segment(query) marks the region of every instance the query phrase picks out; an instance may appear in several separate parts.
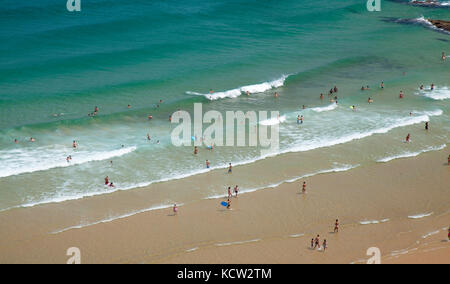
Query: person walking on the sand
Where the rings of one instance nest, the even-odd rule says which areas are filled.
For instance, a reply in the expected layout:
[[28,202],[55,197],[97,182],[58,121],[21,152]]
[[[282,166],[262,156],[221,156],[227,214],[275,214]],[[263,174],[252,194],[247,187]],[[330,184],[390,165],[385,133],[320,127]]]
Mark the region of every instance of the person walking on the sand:
[[320,237],[318,234],[314,241],[314,248],[315,250],[317,246],[320,250],[321,247],[320,246]]
[[335,222],[334,233],[338,233],[339,231],[339,221],[337,218]]

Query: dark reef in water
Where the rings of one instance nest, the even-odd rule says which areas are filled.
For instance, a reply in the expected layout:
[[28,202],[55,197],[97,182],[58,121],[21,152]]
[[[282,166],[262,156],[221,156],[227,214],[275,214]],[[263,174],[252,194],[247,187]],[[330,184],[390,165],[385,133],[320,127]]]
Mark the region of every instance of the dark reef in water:
[[438,28],[441,29],[445,30],[449,32],[450,32],[450,21],[438,20],[428,19],[428,21]]

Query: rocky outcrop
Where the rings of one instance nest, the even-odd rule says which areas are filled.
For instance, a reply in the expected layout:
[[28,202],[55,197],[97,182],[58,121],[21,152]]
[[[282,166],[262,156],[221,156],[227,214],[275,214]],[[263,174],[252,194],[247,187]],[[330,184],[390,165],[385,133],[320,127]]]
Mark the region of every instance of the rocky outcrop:
[[450,21],[438,20],[429,19],[428,21],[438,28],[441,29],[445,30],[449,32],[450,32]]

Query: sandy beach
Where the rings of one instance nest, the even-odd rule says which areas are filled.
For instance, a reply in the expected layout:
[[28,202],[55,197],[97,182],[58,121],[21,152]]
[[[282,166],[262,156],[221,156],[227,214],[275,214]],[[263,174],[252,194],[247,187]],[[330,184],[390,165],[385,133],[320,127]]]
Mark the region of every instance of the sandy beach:
[[[121,207],[152,196],[152,187],[125,192],[116,192],[111,195],[10,210],[0,213],[1,230],[0,263],[63,263],[67,262],[66,250],[71,247],[79,247],[82,263],[365,263],[368,258],[366,251],[371,247],[380,248],[383,263],[449,263],[450,259],[447,231],[450,222],[449,201],[450,167],[446,165],[447,149],[414,157],[395,160],[388,163],[375,163],[344,172],[328,173],[241,195],[231,200],[231,211],[219,205],[223,198],[202,200],[180,206],[176,216],[167,208],[134,214],[110,221],[104,220],[100,222],[72,228],[82,216],[80,212],[87,208]],[[189,185],[191,178],[206,185],[214,175],[223,175],[222,170],[181,180],[158,184],[153,187],[180,187]],[[318,234],[329,243],[326,252],[310,249],[310,240]],[[271,163],[289,161],[295,154],[272,158]],[[244,174],[255,167],[235,167],[235,173]],[[339,233],[333,234],[334,221],[338,218],[341,224]],[[307,181],[307,194],[301,194],[301,183]],[[265,172],[264,165],[256,164],[258,170]]]

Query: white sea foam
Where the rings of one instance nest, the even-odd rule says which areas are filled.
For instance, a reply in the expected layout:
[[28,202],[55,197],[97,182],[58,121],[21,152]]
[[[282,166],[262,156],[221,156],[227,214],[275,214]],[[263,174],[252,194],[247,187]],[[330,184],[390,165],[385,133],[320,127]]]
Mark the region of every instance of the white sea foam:
[[288,77],[288,75],[283,75],[282,77],[276,80],[259,84],[250,85],[241,87],[234,89],[229,90],[220,92],[216,92],[205,94],[200,93],[196,92],[188,91],[185,93],[189,95],[203,96],[209,100],[216,100],[226,98],[235,98],[247,93],[247,92],[251,94],[262,93],[269,90],[283,86],[285,81]]
[[280,116],[279,118],[277,117],[266,120],[260,122],[260,125],[269,126],[270,126],[282,123],[286,121],[286,116]]
[[448,87],[444,86],[445,87],[435,87],[435,89],[433,91],[429,90],[419,90],[418,94],[432,99],[435,100],[445,100],[450,99],[450,90]]
[[375,224],[376,224],[388,222],[391,219],[384,219],[382,220],[374,220],[366,221],[362,221],[358,222],[362,225]]
[[215,245],[217,246],[227,246],[243,244],[257,242],[261,240],[262,239],[255,239],[251,240],[245,241],[232,242],[226,243],[221,243]]
[[305,234],[294,234],[289,236],[292,238],[296,238],[305,236]]
[[[108,151],[97,152],[77,151],[70,150],[64,147],[59,147],[55,148],[44,147],[33,149],[18,149],[6,151],[0,151],[0,178],[22,174],[48,170],[50,169],[74,166],[90,162],[107,160],[115,157],[119,157],[130,153],[138,149],[135,146]],[[67,162],[65,158],[69,155],[73,156],[71,162]]]
[[421,237],[424,239],[425,239],[433,235],[435,235],[439,233],[440,231],[438,230],[436,231],[434,231],[426,234]]
[[200,248],[197,247],[193,248],[186,250],[186,252],[191,252],[195,251],[199,249]]
[[447,147],[446,146],[444,143],[443,145],[437,146],[431,146],[421,150],[414,152],[407,152],[391,156],[386,157],[379,160],[376,162],[383,162],[383,163],[391,161],[397,159],[412,157],[415,157],[423,153],[429,152],[432,151],[438,151],[443,149]]
[[286,150],[282,151],[282,153],[295,152],[300,152],[309,151],[314,149],[333,146],[350,142],[350,141],[362,139],[376,134],[383,134],[388,132],[396,128],[408,126],[429,121],[431,116],[438,116],[443,114],[442,110],[439,109],[434,111],[430,111],[417,116],[400,118],[390,124],[383,127],[371,130],[364,132],[358,132],[350,134],[336,138],[322,138],[317,140],[309,141],[306,143],[304,143],[300,146],[294,146]]
[[432,212],[428,213],[420,214],[408,216],[408,218],[413,219],[419,219],[427,217],[432,215],[434,213]]
[[331,104],[325,107],[317,107],[311,108],[311,110],[317,112],[321,112],[330,111],[336,109],[338,106],[338,104],[334,104],[336,103],[332,104]]
[[[174,205],[157,205],[159,206],[155,206],[148,208],[144,209],[135,211],[125,214],[116,216],[112,216],[98,221],[86,223],[84,223],[59,230],[50,233],[52,234],[56,234],[75,229],[78,229],[87,227],[103,223],[108,223],[113,221],[130,217],[134,215],[150,211],[169,208],[173,206]],[[184,204],[177,204],[178,208]]]
[[446,1],[441,1],[443,2],[437,1],[433,1],[429,2],[421,1],[411,0],[410,3],[412,4],[416,4],[422,6],[435,6],[445,7],[450,6],[450,2]]

